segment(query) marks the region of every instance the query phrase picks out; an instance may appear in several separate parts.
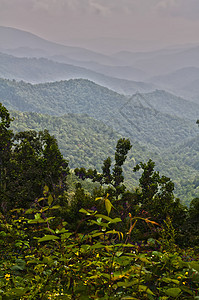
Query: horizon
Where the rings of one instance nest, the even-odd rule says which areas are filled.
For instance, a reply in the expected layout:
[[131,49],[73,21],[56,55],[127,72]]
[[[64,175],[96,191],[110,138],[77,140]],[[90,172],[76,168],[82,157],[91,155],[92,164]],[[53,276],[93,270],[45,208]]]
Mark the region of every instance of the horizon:
[[[36,34],[25,29],[18,28],[9,26],[6,26],[0,25],[0,28],[5,28],[22,32],[33,35],[34,36],[43,40],[54,43],[58,45],[66,46],[71,47],[76,47],[85,49],[104,54],[110,55],[116,53],[122,52],[147,53],[159,51],[167,49],[190,47],[198,46],[199,45],[199,41],[197,42],[187,43],[171,44],[163,46],[149,47],[147,49],[138,47],[133,50],[131,49],[118,49],[118,51],[112,52],[112,53],[108,51],[103,51],[103,49],[99,51],[90,45],[89,47],[89,43],[86,47],[87,42],[93,43],[94,41],[97,43],[99,42],[108,40],[108,39],[112,41],[112,43],[121,41],[125,41],[128,43],[133,42],[128,39],[124,38],[116,38],[100,37],[96,39],[96,38],[85,40],[84,38],[82,41],[85,46],[81,45],[81,38],[77,41],[73,40],[69,40],[69,44],[60,43],[49,39],[38,34]],[[108,46],[104,48],[111,48]],[[128,47],[131,48],[132,46]]]
[[198,12],[199,14],[199,1],[193,0],[174,0],[148,0],[147,3],[143,0],[124,0],[122,4],[120,0],[67,0],[63,1],[55,0],[0,0],[1,9],[0,14],[0,26],[14,28],[32,33],[33,34],[49,41],[68,46],[75,46],[89,49],[95,51],[109,54],[121,51],[152,51],[179,45],[195,44],[199,43],[198,33],[199,27]]

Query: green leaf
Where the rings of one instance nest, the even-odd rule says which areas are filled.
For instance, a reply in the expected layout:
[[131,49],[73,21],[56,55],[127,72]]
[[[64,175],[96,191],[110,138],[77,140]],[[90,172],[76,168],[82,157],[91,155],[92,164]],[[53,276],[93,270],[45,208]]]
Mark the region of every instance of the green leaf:
[[104,248],[105,246],[104,245],[100,243],[97,243],[93,245],[89,248],[91,249],[95,249]]
[[190,267],[198,272],[199,272],[199,263],[195,262],[197,261],[192,261],[190,262],[189,263],[189,267]]
[[84,213],[88,215],[91,215],[88,211],[82,208],[79,210],[79,212]]
[[[181,290],[191,295],[194,295],[194,292],[190,289],[185,286],[181,286]],[[199,295],[198,298],[197,299],[199,299]],[[197,298],[193,298],[195,299]]]
[[179,284],[180,282],[180,281],[176,279],[173,279],[164,277],[163,279],[162,277],[162,281],[166,282],[167,283],[174,282],[172,283]]
[[[98,218],[102,218],[106,220],[111,223],[115,223],[123,221],[120,219],[122,218],[115,218],[113,219],[108,216],[101,214],[96,214],[95,216]],[[111,206],[113,207],[112,203]]]
[[36,212],[35,217],[36,220],[41,218],[41,214],[37,213]]
[[[69,231],[64,228],[60,229],[62,230],[56,229],[55,233],[56,231],[56,234],[61,234],[66,233]],[[70,235],[72,234],[71,232]]]
[[36,211],[34,210],[36,209],[27,209],[25,212],[25,214],[30,214]]
[[121,282],[117,282],[117,286],[120,287],[130,287],[136,284],[136,282],[134,281],[125,281]]
[[106,223],[100,222],[99,218],[98,221],[93,221],[93,220],[89,223],[94,224],[95,224],[99,226],[102,226],[106,228],[110,226],[108,226],[108,223]]
[[112,219],[111,223],[115,223],[122,222],[121,218],[116,218]]
[[72,234],[73,233],[67,232],[66,233],[62,233],[61,235],[61,239],[64,240],[69,238]]
[[181,292],[181,289],[179,288],[170,288],[166,290],[165,291],[166,296],[167,295],[175,298],[179,296]]
[[139,285],[139,291],[141,292],[145,292],[150,295],[154,295],[154,294],[148,287],[143,285]]
[[28,223],[33,224],[39,223],[43,223],[47,222],[43,219],[41,218],[39,219],[33,220],[29,220]]
[[89,236],[93,237],[96,237],[102,235],[104,235],[104,233],[101,233],[97,232],[99,233],[95,233]]
[[28,261],[27,264],[40,264],[42,262],[38,259],[35,259]]
[[48,196],[48,204],[50,207],[53,201],[53,198],[51,194]]
[[16,265],[12,266],[11,269],[13,271],[21,271],[25,270],[26,266],[26,262],[25,261],[21,259],[17,259],[16,261]]
[[46,185],[45,184],[43,192],[46,193],[50,192],[49,191],[49,187]]
[[109,199],[105,199],[105,205],[108,215],[109,215],[111,211],[112,205]]
[[117,251],[115,255],[118,257],[119,257],[124,253],[122,251],[118,251],[118,253]]
[[100,197],[98,197],[94,199],[96,200],[94,201],[102,200],[104,198]]
[[45,198],[44,197],[40,198],[36,201],[39,202],[43,200],[45,200]]
[[105,215],[101,214],[96,214],[95,216],[98,218],[102,218],[110,222],[113,220],[109,217]]
[[143,257],[139,257],[140,260],[145,263],[151,263],[147,258]]
[[117,234],[119,237],[120,239],[120,236],[123,240],[123,233],[115,230],[114,228],[113,230],[105,232],[107,233],[105,234]]
[[134,246],[134,245],[129,243],[122,246],[124,247],[128,247],[133,248]]
[[59,205],[54,205],[56,206],[53,206],[49,209],[53,210],[51,209],[58,209],[62,207]]
[[152,251],[152,253],[151,254],[157,257],[161,258],[163,255],[163,253],[158,251]]
[[47,241],[59,239],[60,238],[54,235],[45,235],[45,236],[39,239],[38,238],[38,242],[46,242]]

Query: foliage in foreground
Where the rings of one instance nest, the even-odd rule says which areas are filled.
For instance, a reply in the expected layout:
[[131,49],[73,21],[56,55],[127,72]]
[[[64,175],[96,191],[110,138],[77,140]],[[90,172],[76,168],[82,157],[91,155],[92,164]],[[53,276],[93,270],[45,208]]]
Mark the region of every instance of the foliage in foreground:
[[[66,222],[57,222],[58,217],[55,218],[55,211],[61,208],[55,204],[55,200],[49,192],[47,187],[44,188],[44,196],[36,201],[34,207],[25,211],[14,210],[9,221],[1,215],[0,231],[1,255],[0,266],[0,299],[138,299],[198,299],[199,285],[199,265],[196,254],[190,248],[186,253],[178,248],[174,242],[174,234],[171,229],[172,225],[168,218],[162,229],[162,238],[158,240],[148,239],[147,243],[139,244],[131,237],[137,222],[143,222],[155,228],[160,226],[147,218],[134,217],[129,214],[127,221],[129,225],[127,232],[119,232],[118,225],[123,221],[118,217],[114,218],[110,217],[112,213],[112,205],[107,196],[101,199],[104,203],[107,211],[110,216],[96,211],[81,209],[82,219],[75,231],[68,231]],[[81,234],[81,227],[86,223],[89,229]],[[7,250],[5,255],[4,248]]]

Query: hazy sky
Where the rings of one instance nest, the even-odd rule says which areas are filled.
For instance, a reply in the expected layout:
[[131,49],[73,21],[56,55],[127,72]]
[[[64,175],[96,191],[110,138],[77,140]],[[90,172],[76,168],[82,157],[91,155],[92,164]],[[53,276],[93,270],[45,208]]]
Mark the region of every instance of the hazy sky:
[[[150,48],[153,44],[156,48],[160,48],[164,45],[195,42],[199,42],[199,0],[0,0],[0,25],[12,27],[29,31],[44,38],[64,44],[73,44],[96,48],[101,46],[101,49],[112,51],[116,47],[121,46],[121,42],[114,39],[123,38],[124,47],[137,49],[143,47]],[[97,41],[96,39],[104,37],[108,39]]]

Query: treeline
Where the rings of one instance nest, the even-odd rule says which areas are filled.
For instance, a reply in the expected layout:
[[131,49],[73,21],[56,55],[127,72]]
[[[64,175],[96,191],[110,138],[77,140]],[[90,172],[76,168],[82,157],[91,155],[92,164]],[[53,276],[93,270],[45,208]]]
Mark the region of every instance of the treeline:
[[[102,122],[94,119],[84,114],[67,114],[58,117],[30,112],[23,112],[11,111],[10,114],[15,119],[11,123],[11,129],[16,133],[20,131],[30,131],[28,130],[42,131],[47,127],[50,134],[56,137],[60,151],[69,163],[69,167],[73,169],[77,167],[96,168],[100,173],[102,161],[109,157],[114,158],[114,149],[118,139],[122,137],[120,133],[115,132],[113,128]],[[184,142],[169,149],[151,151],[149,146],[144,146],[136,141],[132,141],[133,147],[129,152],[123,168],[126,186],[131,189],[137,186],[139,176],[131,170],[141,161],[146,161],[151,159],[156,162],[155,170],[171,178],[175,185],[174,194],[178,197],[188,206],[191,200],[198,195],[198,161],[197,141],[197,137]]]

